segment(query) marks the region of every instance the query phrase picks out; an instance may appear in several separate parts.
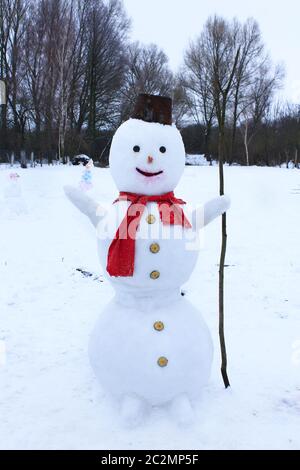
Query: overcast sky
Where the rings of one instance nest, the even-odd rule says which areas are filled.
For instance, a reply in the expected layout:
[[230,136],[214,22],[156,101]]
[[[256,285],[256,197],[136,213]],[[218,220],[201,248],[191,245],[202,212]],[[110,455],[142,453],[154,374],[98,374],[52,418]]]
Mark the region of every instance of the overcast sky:
[[284,89],[281,93],[283,97],[299,103],[300,101],[300,0],[284,0],[279,2],[275,0],[195,0],[123,0],[126,9],[132,20],[132,29],[131,36],[133,40],[138,40],[144,43],[155,43],[165,51],[169,58],[171,68],[175,71],[182,61],[183,52],[189,41],[199,34],[207,18],[215,13],[229,18],[236,17],[240,20],[244,20],[249,17],[254,17],[259,23],[266,46],[274,62],[279,62],[285,64],[286,76]]

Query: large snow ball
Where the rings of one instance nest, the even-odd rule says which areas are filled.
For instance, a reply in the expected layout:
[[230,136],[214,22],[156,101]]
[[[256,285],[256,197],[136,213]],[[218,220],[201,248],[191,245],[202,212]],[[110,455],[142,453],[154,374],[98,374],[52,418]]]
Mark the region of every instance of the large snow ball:
[[110,153],[110,167],[113,178],[119,190],[141,194],[152,195],[158,195],[174,190],[183,172],[185,163],[185,151],[183,142],[179,130],[174,126],[166,125],[155,123],[150,123],[135,119],[130,119],[122,124],[116,132],[113,138]]

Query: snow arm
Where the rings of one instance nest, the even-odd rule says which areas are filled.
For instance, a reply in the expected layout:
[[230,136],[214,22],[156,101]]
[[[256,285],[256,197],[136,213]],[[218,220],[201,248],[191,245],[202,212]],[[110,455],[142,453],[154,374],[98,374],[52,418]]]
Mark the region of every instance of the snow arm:
[[230,205],[230,198],[227,196],[219,196],[209,201],[203,206],[198,208],[193,211],[193,226],[199,229],[203,228],[217,217],[223,214],[229,209]]
[[103,208],[95,201],[78,189],[71,186],[64,186],[64,191],[69,200],[84,214],[88,217],[94,226],[96,227],[101,219],[105,216],[106,212],[104,208]]

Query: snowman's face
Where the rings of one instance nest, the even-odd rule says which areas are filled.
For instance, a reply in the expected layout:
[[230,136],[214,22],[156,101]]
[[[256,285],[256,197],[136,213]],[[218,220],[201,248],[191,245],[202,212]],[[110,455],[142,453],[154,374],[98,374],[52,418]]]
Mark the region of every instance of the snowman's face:
[[112,176],[119,190],[129,192],[148,195],[159,195],[174,190],[183,172],[185,163],[185,151],[181,136],[178,130],[175,126],[165,125],[154,123],[148,123],[141,120],[131,119],[122,124],[116,132],[113,138],[110,153],[110,168]]

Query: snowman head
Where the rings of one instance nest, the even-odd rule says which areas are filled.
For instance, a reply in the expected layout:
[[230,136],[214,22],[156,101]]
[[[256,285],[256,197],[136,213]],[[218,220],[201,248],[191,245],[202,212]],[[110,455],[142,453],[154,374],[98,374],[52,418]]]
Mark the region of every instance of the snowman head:
[[13,172],[9,174],[9,176],[10,180],[16,182],[20,176],[19,175],[18,173],[13,173]]
[[94,167],[93,160],[90,158],[87,163],[86,162],[85,168],[88,170],[92,169]]
[[171,99],[163,97],[143,94],[139,98],[132,118],[122,124],[114,135],[110,151],[110,168],[112,176],[119,190],[129,192],[148,195],[160,195],[174,190],[183,172],[185,163],[185,150],[181,136],[177,128],[171,122]]

